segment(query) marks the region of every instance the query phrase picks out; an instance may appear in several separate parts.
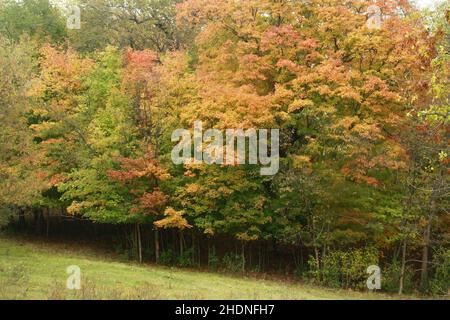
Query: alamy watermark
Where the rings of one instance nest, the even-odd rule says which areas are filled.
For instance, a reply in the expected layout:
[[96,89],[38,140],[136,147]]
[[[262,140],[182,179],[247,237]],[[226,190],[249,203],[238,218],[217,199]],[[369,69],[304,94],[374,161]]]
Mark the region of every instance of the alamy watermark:
[[372,265],[367,268],[367,273],[370,275],[366,282],[368,290],[380,290],[381,288],[381,268],[376,265]]
[[277,174],[279,170],[279,129],[246,129],[227,129],[223,131],[216,129],[209,129],[203,132],[203,123],[197,120],[194,124],[193,135],[190,130],[182,129],[177,129],[172,134],[172,142],[179,142],[173,149],[171,155],[173,163],[178,164],[239,165],[249,164],[250,165],[260,165],[265,166],[260,169],[261,175],[268,176]]
[[66,23],[66,27],[71,30],[76,29],[78,30],[81,29],[81,10],[79,6],[73,5],[74,6],[69,6],[67,11],[68,15]]
[[377,29],[377,30],[381,29],[382,21],[382,12],[379,6],[375,5],[372,5],[367,8],[367,12],[366,13],[368,17],[367,23],[366,23],[368,28],[371,29]]
[[66,284],[66,288],[70,290],[80,290],[81,288],[81,270],[79,266],[73,265],[68,267],[67,266],[66,272],[69,276],[67,279]]

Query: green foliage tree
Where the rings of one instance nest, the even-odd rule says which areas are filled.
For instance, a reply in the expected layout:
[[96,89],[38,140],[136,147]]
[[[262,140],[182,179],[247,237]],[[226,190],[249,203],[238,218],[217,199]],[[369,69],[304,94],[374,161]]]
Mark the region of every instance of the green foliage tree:
[[152,49],[158,52],[164,52],[170,49],[178,49],[182,44],[183,34],[177,27],[175,21],[175,6],[178,0],[141,0],[123,1],[115,0],[111,1],[101,0],[81,0],[77,2],[81,9],[81,30],[73,30],[69,33],[72,44],[80,51],[93,51],[111,45],[122,48],[130,47],[135,50]]
[[65,20],[58,8],[54,7],[49,0],[25,0],[21,1],[9,0],[5,0],[0,3],[0,33],[5,37],[12,41],[18,41],[23,34],[27,35],[42,42],[51,41],[54,43],[61,43],[67,38]]

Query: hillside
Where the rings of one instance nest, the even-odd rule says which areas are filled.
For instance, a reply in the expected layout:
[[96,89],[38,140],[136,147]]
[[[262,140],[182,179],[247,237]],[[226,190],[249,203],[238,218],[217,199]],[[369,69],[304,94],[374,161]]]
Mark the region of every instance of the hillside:
[[[310,299],[392,299],[393,297],[383,294],[361,293],[341,290],[337,291],[292,282],[252,278],[148,265],[140,266],[133,264],[117,262],[111,257],[86,248],[78,248],[62,244],[50,245],[0,237],[0,299],[220,299],[293,299],[297,300]],[[78,291],[68,291],[65,286],[67,277],[66,268],[71,265],[79,265],[82,273],[82,289]]]

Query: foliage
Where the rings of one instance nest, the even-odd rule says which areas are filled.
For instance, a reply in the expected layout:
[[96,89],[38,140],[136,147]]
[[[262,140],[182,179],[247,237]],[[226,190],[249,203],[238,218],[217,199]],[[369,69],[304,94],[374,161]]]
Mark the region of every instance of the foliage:
[[217,270],[219,267],[220,262],[220,258],[217,255],[215,247],[211,247],[208,253],[208,264],[209,268],[213,270]]
[[185,250],[184,250],[182,254],[177,257],[177,265],[180,267],[191,267],[195,266],[193,256],[194,258],[194,250],[193,248],[189,248]]
[[25,0],[21,1],[7,0],[3,0],[0,4],[0,34],[12,41],[17,41],[25,34],[41,42],[50,41],[54,43],[61,43],[67,35],[65,27],[65,21],[62,15],[57,8],[53,6],[49,0]]
[[448,295],[449,290],[450,278],[450,250],[444,248],[440,248],[435,250],[434,254],[433,263],[435,267],[434,276],[431,281],[430,286],[430,290],[432,294],[439,295],[444,295],[442,296]]
[[40,201],[40,193],[45,187],[42,171],[36,167],[42,156],[33,143],[33,136],[28,127],[28,119],[31,108],[31,101],[28,94],[30,83],[30,77],[35,71],[36,59],[29,53],[36,49],[36,44],[25,37],[19,43],[14,43],[0,35],[0,119],[1,123],[0,130],[0,206],[7,205],[17,206],[34,204]]
[[77,50],[84,52],[88,51],[91,52],[103,48],[108,45],[111,45],[123,48],[130,47],[136,50],[142,50],[148,48],[160,52],[177,49],[181,46],[183,38],[183,32],[178,29],[175,22],[175,6],[178,0],[136,0],[124,2],[117,0],[110,1],[102,0],[81,0],[79,3],[81,9],[82,19],[82,26],[80,30],[75,30],[69,33],[69,37]]
[[340,288],[353,288],[362,289],[366,288],[367,273],[366,271],[369,265],[378,265],[378,252],[373,248],[365,248],[346,251],[333,251],[323,258],[321,268],[317,268],[317,261],[312,256],[309,262],[311,276],[318,282],[333,287]]
[[[401,263],[398,261],[394,261],[382,269],[382,289],[388,292],[397,293],[399,288],[401,271]],[[411,294],[414,290],[415,285],[414,276],[414,270],[409,266],[405,271],[403,283],[404,288],[403,292],[407,294]]]
[[243,271],[244,257],[241,255],[229,252],[222,258],[222,262],[221,265],[223,269],[229,272],[236,273],[241,272]]
[[[362,288],[366,268],[382,257],[387,263],[388,291],[401,287],[409,291],[419,277],[410,270],[421,269],[420,289],[443,294],[447,274],[445,253],[432,249],[449,247],[450,220],[448,215],[449,47],[449,27],[444,14],[449,6],[445,3],[432,14],[418,11],[407,1],[376,1],[383,13],[381,29],[368,28],[366,11],[373,1],[312,0],[308,1],[226,0],[76,1],[82,11],[82,29],[65,31],[63,10],[46,0],[5,1],[0,3],[0,220],[9,220],[11,211],[23,218],[25,212],[51,208],[98,223],[133,225],[135,235],[127,240],[139,249],[134,258],[149,258],[141,239],[153,231],[155,238],[151,256],[163,263],[190,266],[202,255],[184,245],[184,233],[205,239],[229,238],[243,246],[242,254],[226,252],[222,261],[225,269],[234,272],[244,270],[249,259],[244,251],[257,241],[287,248],[297,255],[300,250],[303,262],[293,262],[299,270],[305,270],[309,258],[310,276],[318,282],[337,287]],[[171,162],[172,132],[180,128],[191,130],[196,120],[209,129],[280,129],[280,172],[274,176],[260,176],[260,165],[176,165]],[[158,234],[173,228],[179,245],[159,246]],[[219,259],[214,252],[209,252],[209,266],[217,269]]]
[[161,253],[160,259],[159,262],[163,265],[172,266],[174,265],[176,260],[176,256],[173,250],[169,248]]

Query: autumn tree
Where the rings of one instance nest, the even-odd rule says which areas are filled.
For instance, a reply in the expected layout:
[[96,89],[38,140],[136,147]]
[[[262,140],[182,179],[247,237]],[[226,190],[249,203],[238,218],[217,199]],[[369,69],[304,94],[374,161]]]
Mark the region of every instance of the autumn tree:
[[[436,55],[432,62],[429,77],[429,93],[417,102],[409,117],[412,124],[413,130],[404,136],[411,159],[410,163],[408,184],[410,201],[408,203],[409,210],[415,210],[416,214],[414,229],[422,249],[421,259],[415,259],[421,263],[421,276],[420,287],[423,292],[429,291],[429,273],[433,251],[438,252],[439,248],[449,246],[445,235],[448,228],[448,197],[449,193],[448,186],[448,143],[449,99],[450,95],[449,86],[449,75],[450,65],[448,40],[450,33],[449,25],[446,23],[444,14],[448,9],[448,5],[443,4],[432,19],[435,37]],[[403,255],[406,256],[406,240],[404,241]],[[439,233],[435,235],[434,229],[440,229]],[[404,271],[405,258],[403,261],[402,276]]]
[[[271,2],[267,1],[217,1],[213,2],[193,0],[179,4],[178,22],[198,26],[199,33],[191,52],[199,96],[185,108],[191,119],[203,119],[209,126],[217,128],[259,128],[282,127],[281,153],[286,160],[286,172],[299,174],[282,182],[281,189],[285,193],[286,181],[291,181],[297,192],[306,171],[293,169],[292,164],[301,162],[310,169],[320,182],[304,195],[312,199],[310,203],[325,201],[325,207],[308,205],[313,212],[307,228],[314,231],[316,219],[322,220],[325,228],[338,228],[326,231],[327,237],[347,230],[338,241],[358,241],[358,235],[367,235],[366,228],[375,222],[377,213],[381,219],[388,206],[393,206],[383,189],[394,179],[393,172],[406,168],[407,155],[396,137],[401,130],[397,125],[406,114],[407,106],[413,102],[410,93],[421,91],[421,70],[429,65],[431,57],[426,54],[431,50],[424,27],[417,27],[419,22],[407,2],[379,2],[384,18],[381,30],[367,28],[365,13],[370,2],[361,1],[344,4],[338,1],[314,1],[307,3],[292,1]],[[385,199],[386,207],[372,207],[363,205],[363,199],[371,196]],[[333,185],[338,190],[353,190],[353,195],[336,199]],[[280,212],[289,216],[289,205],[280,202]],[[395,205],[399,211],[401,201],[397,198]],[[352,199],[356,195],[360,200]]]
[[25,208],[40,204],[41,198],[40,192],[45,186],[45,174],[36,168],[42,155],[36,150],[33,140],[32,133],[28,126],[32,103],[27,93],[30,87],[30,77],[36,70],[36,60],[31,53],[35,50],[35,43],[25,38],[17,43],[0,36],[0,122],[0,206],[3,212],[6,207],[11,207],[19,210],[21,222]]
[[[200,262],[204,245],[196,240],[208,239],[208,261],[210,245],[228,239],[245,272],[256,246],[273,247],[278,259],[286,249],[300,271],[309,267],[324,276],[327,259],[341,253],[347,257],[377,258],[392,276],[392,286],[403,294],[412,266],[418,266],[422,291],[446,292],[448,269],[441,267],[448,258],[448,203],[449,26],[444,15],[449,6],[444,4],[432,17],[418,11],[407,1],[271,0],[144,0],[122,1],[114,0],[70,1],[81,8],[81,30],[65,30],[61,3],[56,7],[46,0],[5,1],[0,6],[0,212],[13,207],[23,221],[25,209],[43,210],[51,207],[90,222],[126,226],[130,247],[141,262],[145,259],[145,249],[153,241],[156,261],[169,247],[178,248],[182,259],[190,242]],[[233,163],[218,164],[174,163],[172,133],[178,128],[192,132],[196,121],[201,121],[204,129],[280,129],[280,171],[274,176],[261,176],[261,163],[244,165]],[[290,269],[292,261],[280,257],[279,265]],[[379,17],[371,16],[370,6],[379,7]],[[371,252],[364,256],[361,247]]]

